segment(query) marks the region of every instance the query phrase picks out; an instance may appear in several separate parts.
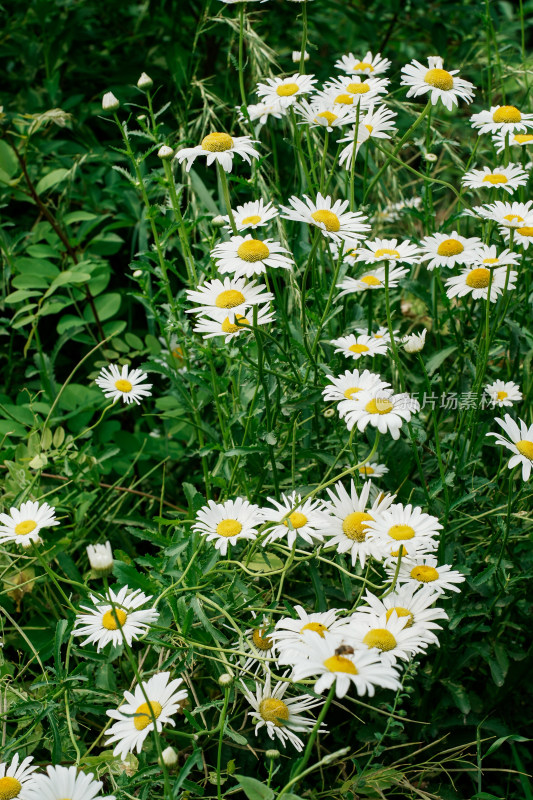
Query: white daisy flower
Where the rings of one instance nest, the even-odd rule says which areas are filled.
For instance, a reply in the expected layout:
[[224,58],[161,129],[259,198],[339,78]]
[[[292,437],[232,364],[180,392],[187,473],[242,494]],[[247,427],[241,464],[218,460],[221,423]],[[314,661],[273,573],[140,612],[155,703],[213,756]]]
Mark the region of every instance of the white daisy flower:
[[505,132],[504,130],[500,130],[499,132],[493,135],[493,143],[498,154],[504,152],[507,139],[510,146],[526,147],[533,144],[533,133],[519,133]]
[[[338,296],[339,298],[345,295],[369,290],[381,289],[385,288],[386,271],[384,265],[371,271],[367,272],[358,278],[349,277],[345,277],[336,287],[342,290]],[[389,289],[399,286],[399,281],[409,273],[409,269],[402,267],[389,267],[388,284]]]
[[229,241],[217,244],[211,252],[211,256],[217,263],[218,270],[222,273],[233,273],[237,279],[242,276],[251,277],[257,274],[265,273],[267,267],[276,268],[290,269],[294,262],[292,258],[282,254],[290,252],[279,243],[269,239],[263,240],[254,239],[251,233],[244,236],[232,236]]
[[417,246],[406,240],[399,243],[397,239],[387,239],[378,238],[366,241],[364,247],[360,248],[357,255],[357,260],[367,263],[374,263],[386,260],[390,262],[414,264],[418,262],[419,251]]
[[248,163],[251,163],[251,158],[259,158],[259,154],[252,145],[257,143],[248,136],[233,137],[226,133],[214,132],[204,137],[198,146],[191,148],[183,148],[177,152],[175,157],[180,164],[186,159],[186,172],[190,170],[195,160],[200,156],[205,156],[207,167],[216,161],[220,164],[226,172],[231,172],[234,156],[238,155]]
[[[406,584],[417,587],[428,585],[435,592],[441,594],[448,590],[456,592],[462,591],[455,585],[465,581],[465,577],[458,571],[452,569],[450,565],[438,565],[436,556],[427,555],[419,559],[406,558],[401,562],[397,578],[397,586],[402,587]],[[385,567],[389,582],[393,581],[397,565],[394,563]]]
[[533,114],[525,114],[517,108],[513,106],[492,106],[489,111],[485,110],[471,116],[470,120],[473,128],[478,130],[478,135],[486,133],[493,133],[512,134],[518,132],[527,132],[527,129],[533,127]]
[[453,106],[458,104],[458,97],[468,103],[472,102],[474,95],[474,84],[458,77],[458,70],[448,71],[443,69],[443,59],[439,57],[428,57],[428,67],[415,60],[403,67],[401,85],[410,87],[407,92],[407,97],[416,97],[431,92],[431,104],[436,105],[439,98],[449,111],[453,111]]
[[476,206],[470,211],[466,211],[465,214],[476,216],[496,222],[500,227],[500,233],[509,236],[508,229],[512,228],[516,229],[528,225],[533,225],[533,200],[530,200],[525,203],[504,201],[496,201],[490,204],[485,204],[481,206]]
[[300,753],[304,746],[302,741],[296,733],[309,733],[315,724],[316,720],[302,715],[306,712],[321,705],[322,701],[306,694],[293,698],[283,697],[291,684],[287,681],[280,681],[272,689],[271,684],[271,674],[267,670],[264,685],[256,681],[254,694],[241,682],[242,692],[255,711],[250,715],[256,724],[255,729],[256,737],[261,727],[266,727],[266,731],[270,739],[278,738],[283,746],[289,741]]
[[400,429],[404,421],[409,422],[412,415],[420,410],[420,403],[407,393],[394,394],[392,389],[382,389],[375,397],[370,393],[362,393],[349,400],[342,401],[339,405],[339,412],[344,418],[349,432],[356,425],[359,431],[364,431],[369,424],[383,433],[389,432],[396,441],[400,435]]
[[[231,311],[223,320],[200,317],[193,329],[195,333],[202,334],[204,339],[222,336],[225,338],[225,342],[228,342],[236,336],[245,333],[252,333],[254,324],[253,315],[250,311],[246,316]],[[272,322],[275,318],[275,313],[269,311],[269,306],[258,309],[257,321],[257,325],[263,325]]]
[[363,356],[373,356],[387,353],[388,349],[388,345],[386,341],[374,339],[372,336],[364,335],[355,336],[354,333],[331,341],[331,344],[336,347],[335,353],[339,352],[348,357],[358,359]]
[[209,499],[207,505],[201,508],[196,515],[196,521],[192,529],[207,537],[207,541],[214,541],[216,547],[222,555],[226,555],[228,543],[234,545],[240,539],[254,540],[258,533],[257,528],[263,523],[259,508],[242,497],[235,500],[228,500],[223,503],[216,503]]
[[123,760],[127,754],[135,749],[139,753],[146,738],[154,729],[154,717],[157,730],[160,734],[164,724],[176,725],[172,718],[183,705],[187,698],[187,691],[179,688],[183,681],[180,677],[169,682],[170,672],[161,672],[154,675],[147,681],[135,687],[134,693],[124,691],[124,701],[118,710],[110,710],[106,712],[108,716],[117,721],[107,731],[107,745],[117,742],[112,753]]
[[337,377],[329,375],[325,376],[332,382],[324,388],[322,393],[326,402],[331,401],[341,401],[345,399],[351,399],[353,395],[361,391],[376,391],[382,388],[388,388],[390,384],[382,380],[380,376],[365,369],[364,371],[354,370],[346,370],[344,374]]
[[314,686],[314,691],[319,694],[330,688],[335,683],[336,698],[342,699],[346,694],[352,684],[360,697],[365,694],[371,697],[375,694],[376,687],[387,688],[395,690],[400,688],[397,671],[391,666],[382,663],[377,650],[354,649],[350,640],[326,633],[322,638],[311,633],[304,636],[305,642],[301,648],[301,659],[293,667],[292,680],[297,681],[313,676],[319,676]]
[[428,551],[433,551],[437,549],[439,532],[443,527],[439,522],[437,517],[424,513],[420,507],[414,507],[410,504],[405,506],[399,502],[380,512],[374,521],[368,522],[366,528],[367,539],[372,543],[381,544],[383,548],[382,557],[390,556],[392,552],[397,550],[400,544],[405,546],[409,553],[410,544]]
[[378,100],[379,96],[387,93],[387,88],[390,82],[389,78],[383,78],[365,75],[355,75],[351,76],[341,76],[325,83],[324,88],[321,92],[317,92],[317,97],[329,97],[336,103],[338,103],[337,96],[349,95],[352,99],[351,105],[356,106],[367,107]]
[[[47,774],[38,774],[34,776],[28,791],[24,796],[28,800],[116,800],[114,795],[104,795],[99,794],[104,784],[100,781],[96,781],[93,776],[77,770],[76,766],[64,767],[60,765],[54,766],[50,765],[46,767]],[[22,800],[23,795],[3,795],[7,798],[18,797]]]
[[[526,250],[528,249],[529,244],[533,242],[533,220],[531,217],[527,222],[527,224],[522,224],[518,227],[514,227],[514,242]],[[506,241],[510,241],[510,231],[509,227],[501,227],[500,233]]]
[[289,207],[280,206],[283,218],[307,223],[319,227],[325,236],[338,242],[342,240],[351,241],[364,238],[365,232],[370,229],[369,225],[365,224],[366,216],[359,212],[354,213],[345,211],[349,204],[348,200],[343,201],[339,200],[332,204],[332,198],[328,196],[324,197],[318,192],[316,202],[311,201],[306,195],[302,196],[305,202],[294,196],[289,199]]
[[422,652],[426,649],[429,643],[428,639],[422,635],[423,631],[418,627],[408,627],[406,617],[399,617],[394,610],[388,617],[386,613],[379,615],[375,615],[371,613],[361,613],[355,612],[351,617],[346,635],[349,635],[370,649],[376,648],[379,652],[382,663],[393,666],[398,660],[409,661],[414,654]]
[[[277,101],[271,102],[260,102],[256,104],[250,104],[246,106],[247,114],[251,122],[259,121],[260,125],[264,124],[268,121],[269,117],[280,119],[286,116],[287,108],[283,106]],[[246,120],[246,116],[242,111],[240,107],[237,107],[238,120],[242,122]]]
[[[258,228],[266,225],[273,219],[277,217],[279,212],[273,205],[271,200],[265,204],[263,198],[256,201],[251,201],[237,207],[237,209],[232,211],[236,227],[240,231],[250,228],[254,230]],[[230,230],[229,216],[221,217],[228,223],[224,226]]]
[[341,635],[346,625],[346,618],[337,619],[340,610],[333,609],[323,612],[307,613],[302,606],[296,605],[294,609],[298,616],[297,618],[283,617],[277,622],[271,635],[274,645],[274,649],[278,654],[277,660],[279,665],[295,664],[300,656],[301,646],[305,644],[305,636],[310,630],[314,635],[324,638],[326,633]]
[[[372,103],[367,109],[364,109],[359,118],[358,139],[358,145],[370,138],[390,138],[390,134],[397,131],[393,121],[397,114],[383,105],[379,106],[375,109]],[[356,130],[355,125],[350,134],[347,134],[344,138],[338,139],[339,143],[348,142],[347,147],[342,150],[339,159],[339,164],[345,164],[349,169],[351,165],[351,157],[353,150],[353,142]],[[360,137],[360,132],[367,130],[368,136]]]
[[331,240],[327,240],[327,245],[331,253],[332,259],[336,262],[342,254],[342,262],[352,266],[356,264],[357,249],[360,245],[360,242],[347,239],[338,243]]
[[494,436],[498,445],[503,446],[510,450],[513,454],[508,463],[508,468],[512,469],[520,463],[522,466],[522,477],[523,481],[529,480],[530,475],[533,467],[533,425],[528,427],[526,422],[519,418],[518,423],[514,421],[510,415],[506,414],[504,419],[498,418],[494,419],[503,429],[509,438],[508,439],[500,433],[491,432],[486,435]]
[[382,477],[390,471],[387,466],[378,462],[369,462],[359,467],[358,471],[360,476],[368,480],[378,479]]
[[192,309],[187,309],[186,313],[206,314],[212,319],[221,321],[227,317],[229,311],[242,316],[252,305],[267,304],[274,299],[274,295],[266,290],[266,286],[255,281],[247,282],[245,278],[231,278],[227,277],[222,281],[218,279],[208,281],[194,290],[187,290],[186,294],[189,301],[199,304]]
[[111,587],[104,601],[93,595],[89,596],[93,606],[80,606],[86,613],[77,613],[73,636],[88,636],[80,645],[96,644],[98,652],[110,642],[114,646],[119,646],[125,639],[130,647],[132,642],[145,634],[152,624],[156,622],[159,616],[159,612],[153,608],[143,610],[139,608],[153,599],[145,594],[139,589],[130,590],[128,586],[124,586],[116,594]]
[[266,103],[272,103],[277,102],[284,108],[293,104],[297,98],[312,91],[313,87],[317,82],[313,75],[303,75],[297,73],[284,79],[278,78],[272,79],[268,78],[266,83],[258,83],[256,93]]
[[421,253],[420,262],[429,261],[427,269],[432,270],[436,267],[451,267],[470,263],[475,257],[475,252],[483,242],[477,237],[464,237],[454,231],[449,234],[437,233],[423,238],[420,243]]
[[501,267],[512,265],[518,265],[521,259],[519,255],[506,249],[498,253],[495,245],[487,245],[483,244],[475,251],[475,255],[472,261],[472,265],[482,265],[488,268]]
[[408,353],[412,354],[423,350],[427,333],[427,329],[425,327],[419,334],[413,333],[405,335],[401,340],[404,346],[404,350]]
[[[385,341],[390,345],[390,334],[387,326],[379,326],[377,330],[368,334],[373,338],[377,340],[381,340]],[[363,335],[368,333],[368,328],[361,328],[357,327],[359,328],[355,328],[355,332]],[[393,333],[395,340],[400,331],[397,330],[393,330]]]
[[394,611],[399,618],[407,618],[406,628],[418,626],[424,629],[426,638],[434,643],[438,643],[437,635],[431,633],[432,630],[441,630],[442,626],[436,623],[435,620],[445,620],[449,617],[442,608],[434,607],[434,603],[443,597],[440,592],[436,592],[431,586],[412,583],[400,587],[393,592],[380,599],[367,589],[365,599],[367,605],[362,605],[357,608],[357,613],[366,613],[379,616],[384,615],[388,619]]
[[363,144],[370,138],[370,134],[368,128],[360,124],[358,128],[356,126],[352,127],[350,134],[341,140],[350,142],[341,152],[339,156],[339,165],[344,166],[347,170],[351,170],[354,147],[354,140],[357,133],[357,140],[355,144],[355,154],[357,155],[362,144]]
[[523,396],[518,385],[511,381],[503,381],[498,379],[492,383],[485,386],[485,392],[489,397],[492,403],[493,408],[497,406],[500,407],[511,407],[514,403],[522,400]]
[[14,541],[26,548],[33,542],[37,543],[41,542],[39,534],[42,528],[60,525],[59,521],[55,519],[55,508],[50,506],[46,502],[41,505],[36,501],[25,501],[19,508],[11,507],[9,514],[0,513],[0,543],[5,543],[9,541]]
[[376,53],[374,56],[371,51],[367,51],[364,57],[360,59],[353,54],[343,55],[340,59],[336,61],[334,67],[339,70],[348,74],[373,75],[381,74],[387,71],[391,64],[389,60],[381,57],[381,53]]
[[[292,59],[293,63],[299,63],[301,59],[301,51],[299,50],[295,50],[297,51],[292,51]],[[304,51],[304,61],[308,61],[310,57],[310,54],[306,51]]]
[[338,553],[350,553],[353,567],[358,559],[364,568],[366,559],[370,557],[380,560],[383,552],[381,547],[367,538],[368,524],[376,519],[380,513],[389,507],[393,502],[395,495],[379,495],[370,506],[369,501],[369,496],[372,485],[370,480],[365,481],[359,495],[352,480],[350,484],[350,494],[340,481],[331,489],[327,489],[330,499],[327,503],[332,517],[330,528],[327,534],[328,539],[327,547],[336,547]]
[[29,800],[28,790],[33,785],[34,777],[32,774],[38,767],[30,765],[34,758],[31,756],[27,757],[21,761],[17,752],[9,764],[6,762],[0,763],[0,797],[3,800]]
[[511,194],[519,187],[527,184],[529,177],[527,172],[523,170],[519,164],[510,164],[506,167],[497,167],[493,169],[485,166],[481,169],[473,169],[463,175],[461,181],[463,185],[469,188],[500,188]]
[[289,495],[281,494],[281,502],[269,497],[268,501],[272,507],[262,507],[259,512],[263,522],[276,523],[268,529],[268,534],[263,541],[264,545],[281,539],[286,539],[288,546],[292,547],[298,536],[311,545],[318,541],[323,541],[323,534],[329,523],[329,516],[323,502],[317,499],[309,499],[302,502],[302,496],[294,491]]
[[492,275],[492,281],[490,285],[490,302],[496,302],[499,296],[504,292],[505,288],[509,291],[515,288],[518,273],[512,269],[507,277],[507,267],[490,268],[473,265],[462,270],[458,276],[453,276],[445,280],[446,293],[449,298],[471,294],[474,299],[487,299],[489,283]]
[[336,128],[349,124],[353,124],[354,118],[354,114],[351,107],[345,107],[339,108],[339,106],[323,100],[312,100],[310,104],[307,100],[303,99],[300,103],[295,104],[294,109],[297,114],[304,119],[298,124],[307,124],[313,127],[324,127],[329,133]]
[[129,404],[134,402],[139,406],[141,398],[151,396],[151,392],[152,384],[142,383],[147,377],[147,373],[139,369],[130,369],[128,365],[124,365],[120,368],[115,364],[110,364],[109,367],[103,367],[94,382],[103,390],[105,398],[112,398],[114,403],[121,398],[125,404]]

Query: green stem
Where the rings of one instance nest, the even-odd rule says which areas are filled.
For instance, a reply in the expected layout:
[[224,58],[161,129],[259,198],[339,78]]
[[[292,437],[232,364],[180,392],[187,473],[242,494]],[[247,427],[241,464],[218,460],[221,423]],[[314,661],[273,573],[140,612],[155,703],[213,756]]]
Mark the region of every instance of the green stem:
[[217,169],[219,178],[222,188],[224,200],[230,223],[233,235],[237,235],[238,233],[232,209],[228,182],[225,171],[221,164],[217,160]]
[[217,794],[218,800],[222,800],[221,783],[221,772],[222,750],[226,715],[229,702],[230,687],[226,687],[225,690],[224,702],[219,723],[220,728],[219,733],[219,737],[217,751]]
[[307,43],[308,30],[307,7],[307,0],[304,0],[302,7],[302,21],[303,25],[302,32],[302,39],[299,69],[300,74],[305,74],[305,55]]

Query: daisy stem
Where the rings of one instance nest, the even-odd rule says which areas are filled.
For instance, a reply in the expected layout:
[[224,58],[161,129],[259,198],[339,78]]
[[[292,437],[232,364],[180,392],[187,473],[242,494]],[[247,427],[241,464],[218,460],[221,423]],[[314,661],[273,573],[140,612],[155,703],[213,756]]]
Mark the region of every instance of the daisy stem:
[[389,334],[391,348],[393,355],[393,359],[397,366],[401,389],[402,392],[405,392],[405,381],[403,369],[396,344],[394,337],[391,315],[389,291],[389,283],[390,261],[385,259],[385,295],[386,309],[387,323]]
[[221,772],[222,750],[226,716],[229,702],[230,692],[230,687],[225,687],[224,694],[224,702],[219,723],[219,735],[217,753],[217,794],[218,800],[222,800],[221,785]]
[[355,205],[355,163],[357,152],[357,145],[360,114],[360,104],[358,102],[356,112],[356,120],[354,129],[353,148],[351,156],[350,169],[350,211],[354,213]]
[[[435,443],[435,449],[437,457],[439,471],[443,488],[445,499],[445,521],[444,528],[442,533],[441,540],[444,539],[447,527],[449,508],[449,494],[448,487],[445,481],[445,470],[441,452],[437,416],[434,403],[431,403],[431,415],[433,424]],[[430,379],[423,359],[419,351],[418,359],[422,369],[424,377],[428,396],[432,395]]]
[[305,73],[305,55],[307,42],[308,32],[307,4],[307,0],[304,0],[302,7],[302,40],[300,57],[299,68],[299,73],[304,76]]
[[295,539],[286,563],[282,572],[280,579],[278,590],[276,596],[276,605],[279,603],[281,596],[285,579],[286,576],[294,560],[295,553],[296,547],[296,539]]
[[232,209],[228,183],[225,171],[221,164],[217,160],[217,169],[219,178],[222,188],[225,203],[233,235],[237,235],[238,233]]
[[402,557],[404,552],[404,547],[401,543],[398,550],[398,557],[393,578],[392,582],[388,589],[380,596],[380,600],[383,600],[387,596],[394,591],[397,581],[400,569]]
[[247,109],[247,105],[246,94],[244,85],[243,62],[244,30],[244,19],[245,3],[241,2],[239,10],[239,39],[238,62],[239,88],[240,88],[241,100],[245,112],[249,122],[249,117]]
[[329,140],[329,133],[327,129],[326,129],[324,137],[323,151],[323,155],[321,167],[320,172],[320,191],[322,194],[325,180],[325,174],[326,160],[328,148]]
[[39,548],[35,542],[32,542],[32,548],[35,556],[58,590],[69,609],[75,613],[78,612],[64,591],[56,577],[54,572],[46,561]]
[[[312,357],[314,358],[321,334],[333,301],[333,297],[336,287],[336,282],[338,278],[340,268],[342,261],[342,251],[343,247],[341,245],[341,251],[339,255],[333,276],[331,280],[331,285],[329,294],[325,309],[322,316],[311,350]],[[304,384],[306,382],[308,373],[311,368],[310,364],[304,380]]]
[[[263,370],[264,358],[264,354],[262,338],[262,334],[258,329],[258,307],[256,303],[253,308],[253,322],[258,354],[258,369],[259,379],[263,388],[266,422],[268,430],[267,435],[272,434],[272,420],[270,412],[270,399],[267,385]],[[276,498],[279,499],[279,484],[274,449],[267,439],[267,443],[272,469],[272,474]]]
[[189,281],[191,286],[198,286],[198,280],[191,251],[189,245],[188,239],[183,217],[181,211],[179,198],[176,191],[175,183],[171,165],[169,159],[163,159],[163,164],[172,205],[179,227],[179,236],[181,244]]
[[331,686],[328,695],[315,724],[309,736],[306,748],[302,757],[297,766],[294,774],[289,782],[283,787],[278,795],[277,800],[279,800],[289,787],[298,783],[298,780],[305,768],[308,762],[320,728],[334,698],[335,692],[336,682],[334,681]]
[[[380,436],[380,432],[376,430],[376,437],[370,453],[359,463],[348,468],[337,475],[333,478],[320,484],[300,500],[300,505],[320,492],[324,489],[340,480],[353,472],[363,466],[372,459],[378,447]],[[351,432],[348,449],[351,447],[351,442],[356,429],[354,425]]]

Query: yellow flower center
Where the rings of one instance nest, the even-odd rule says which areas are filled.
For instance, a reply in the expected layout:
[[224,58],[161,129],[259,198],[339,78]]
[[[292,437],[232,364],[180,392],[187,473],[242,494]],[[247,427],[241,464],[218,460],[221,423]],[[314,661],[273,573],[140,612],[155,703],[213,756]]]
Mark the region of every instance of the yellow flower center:
[[315,121],[319,121],[321,118],[326,119],[329,125],[331,125],[338,117],[337,115],[329,111],[323,111],[325,112],[321,112],[315,117]]
[[23,785],[17,779],[7,776],[0,778],[0,800],[12,800],[17,797]]
[[454,85],[453,76],[446,70],[438,68],[432,68],[426,73],[424,80],[427,84],[444,91],[448,91],[452,89]]
[[156,701],[150,701],[150,704],[146,703],[142,703],[136,710],[134,718],[134,725],[137,730],[140,731],[144,730],[149,724],[153,722],[152,715],[156,719],[158,719],[162,711],[162,705]]
[[501,401],[508,397],[508,393],[505,391],[501,390],[497,392],[497,399]]
[[368,70],[373,73],[374,69],[373,66],[369,63],[365,62],[359,62],[353,66],[352,69],[354,71],[361,70],[359,71]]
[[392,526],[388,531],[388,535],[395,540],[405,540],[412,539],[415,535],[415,530],[411,526],[402,524],[398,524]]
[[403,607],[392,607],[386,611],[386,618],[388,622],[394,610],[399,618],[407,617],[409,618],[407,622],[404,627],[404,629],[412,627],[414,620],[414,615],[407,609]]
[[236,333],[246,329],[246,326],[250,325],[248,319],[241,315],[237,314],[235,316],[236,323],[237,321],[241,324],[231,323],[228,317],[226,317],[221,326],[221,330],[225,333]]
[[222,152],[231,149],[233,145],[233,140],[231,136],[225,133],[215,132],[208,135],[202,140],[201,145],[202,149],[211,152]]
[[372,133],[374,129],[374,126],[370,124],[365,124],[365,128],[368,130],[369,134],[373,134]]
[[497,258],[487,258],[483,260],[484,265],[485,264],[487,264],[491,265],[499,263],[499,259]]
[[126,394],[132,391],[133,386],[132,386],[131,382],[125,379],[119,379],[115,382],[115,386],[118,391]]
[[344,395],[347,399],[351,399],[353,395],[353,394],[357,393],[361,391],[360,387],[350,387],[344,391]]
[[25,520],[20,522],[15,526],[14,530],[15,534],[20,535],[26,535],[30,533],[37,527],[37,523],[32,520]]
[[284,720],[287,721],[290,714],[288,706],[281,700],[276,698],[264,698],[259,705],[259,712],[265,721],[273,722],[275,726],[280,727],[284,725]]
[[325,638],[324,633],[328,631],[328,627],[318,622],[310,622],[303,626],[300,631],[300,634],[302,634],[304,630],[311,630],[319,634],[321,638]]
[[184,356],[183,350],[182,350],[181,346],[178,345],[177,347],[172,350],[172,356],[177,359],[183,360]]
[[400,258],[400,253],[395,249],[382,248],[377,250],[376,250],[374,255],[376,259],[385,258],[389,259],[394,258]]
[[412,578],[418,581],[425,583],[433,582],[439,578],[439,574],[437,570],[433,567],[425,565],[420,565],[413,568],[410,573]]
[[123,609],[116,608],[113,615],[113,609],[109,610],[103,615],[102,622],[103,627],[109,630],[115,630],[119,629],[119,622],[121,627],[123,627],[127,619],[127,614]]
[[383,284],[382,283],[376,276],[372,275],[366,275],[368,276],[364,276],[359,280],[369,286],[380,286]]
[[359,468],[359,473],[362,475],[370,475],[374,474],[375,470],[373,467],[367,465]]
[[232,519],[225,519],[217,524],[216,531],[218,535],[223,537],[228,538],[238,535],[242,529],[242,524],[238,520]]
[[251,239],[243,242],[238,246],[237,253],[238,257],[247,262],[253,263],[264,259],[269,256],[270,251],[267,245],[259,240]]
[[370,90],[370,86],[366,82],[356,83],[355,82],[349,84],[345,89],[352,94],[362,94],[366,93]]
[[233,308],[241,304],[246,300],[244,296],[239,290],[227,290],[220,293],[216,298],[215,305],[220,308]]
[[516,441],[515,445],[519,452],[527,458],[533,461],[533,441],[527,440],[521,440],[517,442]]
[[260,222],[261,221],[261,217],[257,215],[252,215],[243,219],[241,224],[244,225],[254,225]]
[[522,217],[518,215],[514,214],[508,214],[510,215],[505,215],[504,218],[505,219],[510,222],[520,222],[524,221]]
[[487,288],[489,284],[490,278],[490,270],[481,267],[472,270],[467,276],[465,281],[467,285],[473,288]]
[[502,106],[493,113],[493,121],[497,123],[516,123],[521,121],[522,117],[521,113],[515,106]]
[[456,239],[450,238],[443,241],[438,247],[437,251],[438,255],[448,257],[454,256],[459,254],[464,251],[464,245]]
[[[303,514],[299,512],[295,512],[290,514],[288,519],[289,519],[294,529],[298,529],[304,526],[308,522],[308,518]],[[283,524],[288,528],[288,521],[284,520]]]
[[269,637],[264,635],[266,630],[264,629],[255,629],[252,634],[252,641],[255,646],[259,649],[263,651],[267,651],[271,649],[272,645],[272,639]]
[[299,91],[299,87],[297,83],[290,82],[281,85],[277,87],[276,92],[281,97],[291,96],[295,94]]
[[369,351],[369,347],[367,345],[363,344],[353,344],[348,348],[351,352],[358,353],[362,353],[367,352]]
[[337,232],[340,228],[340,221],[336,214],[331,211],[325,209],[321,209],[312,213],[311,216],[315,221],[324,225],[327,231]]
[[524,144],[533,141],[533,134],[515,134],[513,138],[513,141],[519,144]]
[[359,673],[351,660],[343,656],[335,655],[326,659],[323,663],[328,670],[332,672],[340,672],[355,675]]
[[371,399],[366,405],[364,410],[368,412],[366,413],[384,415],[389,413],[393,410],[394,406],[387,398],[382,398],[379,397]]
[[508,179],[505,175],[499,174],[488,174],[483,177],[483,182],[489,183],[493,185],[504,184],[508,183]]
[[343,519],[342,527],[344,534],[350,539],[360,542],[365,541],[366,535],[366,527],[365,522],[372,521],[374,518],[369,514],[365,512],[352,512]]
[[344,93],[342,93],[335,98],[334,103],[338,104],[349,105],[353,105],[353,97],[348,94]]
[[519,234],[525,237],[532,237],[533,235],[533,227],[527,226],[523,227],[520,227],[516,229]]
[[381,651],[388,651],[394,649],[397,644],[395,637],[386,629],[380,628],[370,630],[364,637],[363,642],[370,648],[376,647]]

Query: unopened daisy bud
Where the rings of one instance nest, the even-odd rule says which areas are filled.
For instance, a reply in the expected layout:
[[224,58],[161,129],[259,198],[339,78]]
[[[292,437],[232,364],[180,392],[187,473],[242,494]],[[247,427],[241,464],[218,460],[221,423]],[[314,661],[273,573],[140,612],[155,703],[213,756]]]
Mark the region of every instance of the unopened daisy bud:
[[165,160],[169,160],[173,158],[174,152],[172,148],[166,145],[162,145],[159,149],[157,154],[159,158]]
[[103,95],[102,101],[102,109],[105,111],[113,111],[118,109],[120,105],[120,102],[112,92],[108,92]]
[[277,760],[280,756],[280,752],[276,749],[269,749],[265,751],[265,755],[267,759],[273,760]]
[[144,122],[147,118],[146,114],[139,114],[136,119],[140,123]]
[[178,762],[178,755],[176,751],[173,747],[170,746],[163,750],[162,755],[162,761],[164,765],[171,768],[175,766]]
[[[295,63],[299,63],[301,58],[301,51],[297,50],[292,52],[292,61]],[[309,54],[306,50],[304,53],[304,61],[308,61],[310,56],[309,55]]]
[[437,155],[433,153],[426,153],[425,156],[425,160],[432,163],[437,161]]
[[416,334],[414,333],[403,337],[402,341],[404,344],[404,350],[408,353],[415,353],[419,352],[424,348],[427,329],[424,328],[420,334]]
[[221,688],[226,688],[230,686],[233,681],[233,677],[231,674],[227,673],[223,673],[218,679],[219,686],[223,687]]
[[98,576],[108,575],[112,571],[113,565],[113,555],[110,543],[106,540],[105,544],[87,545],[87,553],[91,567]]
[[136,269],[132,274],[134,278],[138,278],[142,276],[143,272],[141,269]]
[[151,88],[153,85],[153,81],[150,76],[143,72],[140,77],[137,83],[137,87],[142,90]]
[[220,215],[216,216],[212,219],[212,225],[215,227],[223,227],[226,223],[226,221],[224,217]]
[[335,410],[331,408],[328,408],[324,410],[323,415],[325,418],[329,418],[335,415]]

